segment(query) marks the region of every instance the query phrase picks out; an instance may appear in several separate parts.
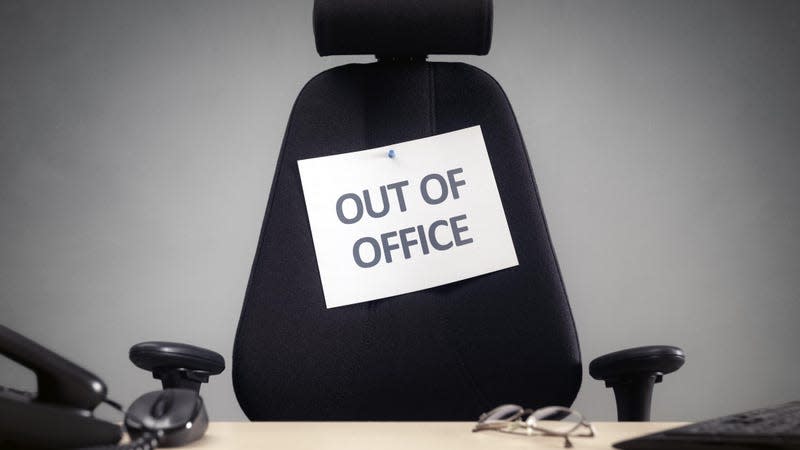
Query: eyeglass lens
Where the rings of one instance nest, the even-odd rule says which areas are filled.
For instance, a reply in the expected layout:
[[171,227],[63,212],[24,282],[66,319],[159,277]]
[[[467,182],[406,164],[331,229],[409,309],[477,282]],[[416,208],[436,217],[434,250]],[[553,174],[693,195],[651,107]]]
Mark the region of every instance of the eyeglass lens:
[[552,433],[562,435],[570,433],[580,427],[584,420],[581,414],[568,408],[560,407],[546,407],[534,411],[526,420],[527,425]]
[[523,412],[523,408],[521,406],[509,404],[499,406],[488,412],[480,416],[479,423],[515,420],[521,416]]

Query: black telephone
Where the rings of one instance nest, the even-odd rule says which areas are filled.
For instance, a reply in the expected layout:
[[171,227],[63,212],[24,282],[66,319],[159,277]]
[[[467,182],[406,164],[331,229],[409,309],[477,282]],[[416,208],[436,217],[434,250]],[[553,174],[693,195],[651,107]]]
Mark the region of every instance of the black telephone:
[[[0,324],[0,353],[33,371],[37,376],[38,393],[30,393],[0,386],[0,448],[41,449],[88,448],[98,446],[112,446],[119,443],[123,434],[123,426],[94,417],[93,411],[102,401],[119,408],[117,404],[107,399],[107,386],[95,375],[31,340]],[[208,377],[222,372],[225,366],[222,356],[212,351],[185,344],[162,342],[146,342],[132,346],[129,356],[136,366],[152,372],[154,377],[161,380],[163,389],[145,394],[131,404],[126,413],[124,428],[130,436],[132,443],[118,448],[154,448],[158,446],[177,446],[199,439],[205,431],[208,421],[202,399],[199,395],[200,384],[208,381]]]

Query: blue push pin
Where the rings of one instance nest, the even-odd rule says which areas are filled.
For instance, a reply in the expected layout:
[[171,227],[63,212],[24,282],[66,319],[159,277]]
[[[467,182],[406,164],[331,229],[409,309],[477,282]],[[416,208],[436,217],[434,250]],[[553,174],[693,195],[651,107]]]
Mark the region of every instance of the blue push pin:
[[388,152],[388,157],[393,159],[394,158],[396,157],[396,153],[394,149],[390,149]]

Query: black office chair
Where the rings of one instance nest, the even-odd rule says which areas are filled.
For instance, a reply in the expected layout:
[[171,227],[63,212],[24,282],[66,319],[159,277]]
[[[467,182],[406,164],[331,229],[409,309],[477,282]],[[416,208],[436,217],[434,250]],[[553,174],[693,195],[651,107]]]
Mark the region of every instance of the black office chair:
[[[580,352],[573,319],[543,213],[528,155],[514,114],[502,88],[488,73],[464,63],[426,62],[428,54],[487,54],[492,34],[492,1],[476,0],[317,0],[314,6],[314,31],[319,55],[375,54],[376,63],[343,65],[317,75],[302,89],[291,112],[279,158],[235,341],[232,370],[235,393],[245,414],[252,420],[471,420],[500,403],[516,403],[531,407],[572,404],[582,379]],[[387,145],[481,125],[520,266],[434,288],[365,303],[326,310],[297,164],[298,160]],[[622,351],[594,360],[589,372],[615,389],[620,420],[648,420],[652,384],[683,364],[684,353],[676,347],[654,346]]]

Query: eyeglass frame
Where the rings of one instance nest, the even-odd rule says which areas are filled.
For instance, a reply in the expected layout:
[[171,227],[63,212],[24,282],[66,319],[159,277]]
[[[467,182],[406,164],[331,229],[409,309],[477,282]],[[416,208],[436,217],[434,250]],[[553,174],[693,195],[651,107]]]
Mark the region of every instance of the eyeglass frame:
[[[561,406],[548,406],[536,409],[526,408],[513,404],[500,405],[481,415],[471,432],[490,430],[505,432],[512,432],[517,429],[524,428],[529,436],[535,431],[539,432],[546,436],[559,436],[565,439],[564,447],[569,448],[573,447],[569,437],[594,437],[596,433],[594,426],[579,412],[573,409]],[[549,417],[560,413],[564,413],[576,416],[577,420],[572,428],[565,431],[558,431],[537,425],[537,414]],[[506,407],[511,407],[517,409],[516,413],[506,419],[484,422],[494,411]],[[588,434],[572,434],[581,427],[588,429]],[[526,417],[523,421],[522,417]]]

